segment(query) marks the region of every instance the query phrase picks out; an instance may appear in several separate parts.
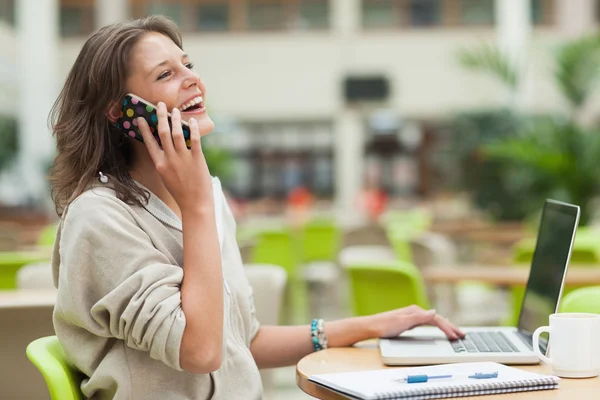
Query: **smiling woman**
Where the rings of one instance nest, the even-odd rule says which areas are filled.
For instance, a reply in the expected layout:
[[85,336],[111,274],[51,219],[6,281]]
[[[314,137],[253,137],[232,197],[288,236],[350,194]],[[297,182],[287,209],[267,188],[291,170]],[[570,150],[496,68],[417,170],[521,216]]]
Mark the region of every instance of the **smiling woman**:
[[[61,217],[54,246],[52,262],[54,281],[58,289],[54,318],[55,331],[71,364],[88,377],[81,386],[84,397],[108,399],[258,399],[263,396],[259,369],[293,365],[310,352],[338,346],[348,346],[370,337],[393,336],[420,324],[435,324],[454,340],[463,334],[435,311],[413,306],[374,315],[328,322],[317,319],[307,326],[260,326],[256,316],[251,289],[245,276],[236,236],[236,224],[217,178],[211,178],[200,139],[215,127],[206,110],[206,85],[193,69],[192,59],[184,52],[180,34],[174,23],[165,17],[154,16],[107,26],[93,33],[85,43],[72,68],[52,112],[53,131],[57,141],[57,154],[51,173],[56,211]],[[131,118],[142,109],[141,98],[149,102],[144,110],[155,112],[156,124],[149,125],[145,117],[130,120],[125,128],[137,124],[143,142],[117,126],[122,112]],[[184,120],[189,126],[189,139],[183,131]]]

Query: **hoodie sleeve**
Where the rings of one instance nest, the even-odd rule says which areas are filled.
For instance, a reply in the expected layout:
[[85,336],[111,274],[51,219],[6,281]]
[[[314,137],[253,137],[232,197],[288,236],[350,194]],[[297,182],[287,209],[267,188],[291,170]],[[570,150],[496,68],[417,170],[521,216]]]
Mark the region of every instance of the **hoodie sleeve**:
[[182,309],[180,289],[183,277],[183,269],[158,250],[125,205],[115,198],[99,195],[84,195],[72,203],[62,221],[59,248],[60,261],[58,281],[60,307],[56,309],[55,316],[99,336],[121,339],[131,348],[148,352],[151,358],[158,360],[175,369],[181,370],[179,355],[186,320]]

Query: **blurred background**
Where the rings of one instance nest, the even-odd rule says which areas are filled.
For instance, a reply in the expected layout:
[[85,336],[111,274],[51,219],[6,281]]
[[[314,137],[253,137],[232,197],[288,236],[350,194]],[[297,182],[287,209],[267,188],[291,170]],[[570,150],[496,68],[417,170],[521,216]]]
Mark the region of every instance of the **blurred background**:
[[[6,296],[6,312],[20,302],[38,307],[43,328],[16,327],[5,342],[29,376],[15,368],[15,375],[40,380],[40,388],[16,386],[17,378],[8,376],[3,398],[39,398],[44,383],[24,357],[23,346],[37,337],[53,334],[48,312],[53,301],[48,265],[56,220],[46,175],[56,150],[46,117],[86,37],[97,28],[121,20],[161,13],[173,19],[183,31],[184,47],[207,85],[207,107],[217,126],[203,142],[211,173],[221,179],[238,224],[238,240],[254,291],[277,294],[266,300],[256,297],[264,323],[305,323],[316,315],[333,318],[377,312],[414,303],[434,307],[460,324],[506,324],[515,322],[526,277],[507,285],[504,270],[530,265],[540,210],[546,197],[578,204],[583,209],[573,262],[590,272],[589,285],[599,284],[600,234],[597,230],[600,183],[600,100],[597,85],[600,74],[600,1],[589,0],[0,0],[0,284]],[[293,368],[264,374],[266,392],[275,398],[303,395],[295,388]],[[277,280],[272,264],[285,273]],[[487,270],[480,280],[472,270]],[[2,326],[19,324],[6,318]],[[39,391],[25,396],[23,390]]]

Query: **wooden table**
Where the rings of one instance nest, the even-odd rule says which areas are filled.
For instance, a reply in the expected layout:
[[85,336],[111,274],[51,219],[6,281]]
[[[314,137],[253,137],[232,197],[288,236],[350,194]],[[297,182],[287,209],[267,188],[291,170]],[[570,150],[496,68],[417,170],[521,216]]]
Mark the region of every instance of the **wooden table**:
[[[306,393],[319,399],[330,400],[340,400],[346,398],[308,381],[308,377],[314,374],[360,371],[389,368],[382,364],[376,341],[362,342],[358,347],[342,348],[333,348],[313,353],[305,357],[297,364],[296,373],[297,385]],[[502,395],[465,397],[465,399],[479,399],[483,400],[500,399],[511,399],[515,400],[528,399],[565,400],[597,400],[600,395],[600,377],[585,379],[560,379],[560,389],[507,394]],[[525,370],[538,373],[551,374],[550,366],[544,365],[537,365],[535,366],[519,366]]]
[[[501,285],[526,285],[531,268],[525,267],[499,266],[467,265],[463,266],[444,266],[423,268],[422,273],[423,279],[428,283],[434,284],[439,283],[453,284],[463,281],[475,281],[486,283]],[[566,283],[570,285],[600,285],[600,266],[585,266],[575,265],[569,267],[567,274]]]

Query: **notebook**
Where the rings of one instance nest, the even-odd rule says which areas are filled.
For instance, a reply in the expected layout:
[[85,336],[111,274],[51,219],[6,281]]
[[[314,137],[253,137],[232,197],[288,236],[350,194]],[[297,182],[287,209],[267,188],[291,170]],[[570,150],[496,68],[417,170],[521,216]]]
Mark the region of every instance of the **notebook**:
[[[369,400],[390,399],[403,399],[418,400],[459,397],[527,391],[557,389],[560,378],[549,375],[543,375],[522,370],[493,362],[479,362],[475,363],[461,363],[409,368],[394,368],[381,370],[313,375],[307,379],[312,382],[325,387],[351,399]],[[428,376],[453,375],[453,378],[433,379],[423,383],[407,383],[400,380],[409,376],[424,374]],[[483,379],[474,379],[467,377],[473,374],[497,372],[497,378]]]

